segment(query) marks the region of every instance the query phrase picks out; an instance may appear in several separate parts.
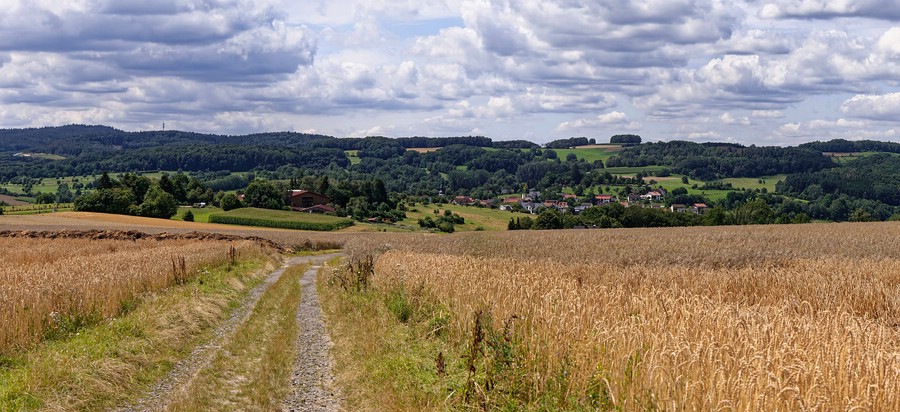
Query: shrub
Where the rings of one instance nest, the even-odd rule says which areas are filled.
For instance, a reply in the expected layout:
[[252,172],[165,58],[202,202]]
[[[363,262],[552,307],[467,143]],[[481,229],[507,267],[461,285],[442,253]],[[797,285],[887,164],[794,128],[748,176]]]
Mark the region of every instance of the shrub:
[[182,218],[183,221],[192,222],[195,220],[192,211],[188,210],[184,215]]

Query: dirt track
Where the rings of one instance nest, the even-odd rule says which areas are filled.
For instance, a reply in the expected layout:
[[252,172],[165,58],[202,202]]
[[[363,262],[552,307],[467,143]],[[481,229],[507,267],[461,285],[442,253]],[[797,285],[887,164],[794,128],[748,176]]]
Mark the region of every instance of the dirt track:
[[[338,410],[338,399],[329,388],[332,380],[328,347],[330,340],[322,322],[322,315],[319,307],[314,281],[316,272],[322,263],[339,255],[333,254],[292,258],[279,269],[269,275],[263,283],[251,291],[240,307],[234,310],[229,318],[218,327],[210,341],[195,348],[189,357],[177,363],[171,373],[135,404],[115,410],[119,412],[153,411],[164,410],[169,406],[173,394],[186,387],[203,369],[207,367],[218,352],[241,324],[246,321],[266,290],[280,278],[288,267],[308,263],[315,265],[305,273],[303,280],[304,285],[302,302],[296,319],[300,323],[301,335],[298,339],[299,353],[291,383],[292,387],[289,398],[284,401],[284,409],[292,411],[325,410],[327,411]],[[309,301],[315,301],[315,306],[310,305]],[[311,281],[312,287],[306,287]],[[310,345],[323,345],[318,347]]]
[[331,357],[329,353],[332,343],[324,322],[315,282],[319,266],[311,266],[300,281],[303,287],[302,300],[296,316],[300,331],[297,341],[298,354],[291,379],[291,391],[282,404],[283,411],[339,411],[339,396],[333,382]]

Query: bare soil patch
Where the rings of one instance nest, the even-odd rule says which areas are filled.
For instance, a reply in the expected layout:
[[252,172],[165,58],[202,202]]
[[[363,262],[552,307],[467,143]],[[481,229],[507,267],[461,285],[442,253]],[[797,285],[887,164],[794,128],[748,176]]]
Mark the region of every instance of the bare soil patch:
[[125,224],[131,226],[143,226],[173,228],[181,228],[203,230],[212,230],[223,227],[221,225],[208,223],[196,222],[189,222],[167,219],[152,218],[124,215],[111,214],[88,212],[61,212],[56,214],[56,217],[77,219],[101,222],[116,223]]
[[270,240],[254,236],[239,236],[216,233],[200,232],[178,233],[159,233],[153,234],[130,230],[126,231],[114,230],[64,230],[62,231],[0,231],[0,237],[9,238],[69,239],[114,240],[136,241],[142,239],[162,241],[163,240],[213,240],[226,241],[249,240],[256,242],[262,246],[281,251],[285,250],[281,246]]
[[0,202],[4,202],[9,205],[12,206],[20,206],[29,205],[29,203],[18,200],[14,197],[7,195],[0,195]]

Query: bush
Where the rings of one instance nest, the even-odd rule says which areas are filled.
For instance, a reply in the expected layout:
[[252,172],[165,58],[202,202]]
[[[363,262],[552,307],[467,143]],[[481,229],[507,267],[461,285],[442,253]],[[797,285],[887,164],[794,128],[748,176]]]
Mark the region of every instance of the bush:
[[442,232],[447,233],[452,233],[456,230],[455,229],[453,224],[448,222],[441,222],[437,224],[437,229]]
[[418,220],[418,225],[422,228],[428,229],[435,228],[436,228],[437,224],[431,217],[427,216]]
[[228,211],[243,207],[240,201],[236,195],[232,193],[226,193],[222,198],[220,202],[220,206],[224,211]]
[[168,219],[177,214],[177,204],[174,196],[169,193],[164,191],[158,184],[150,188],[144,198],[144,202],[136,209],[137,215],[147,217],[161,218]]
[[188,210],[184,215],[182,218],[183,221],[192,222],[195,220],[192,211]]

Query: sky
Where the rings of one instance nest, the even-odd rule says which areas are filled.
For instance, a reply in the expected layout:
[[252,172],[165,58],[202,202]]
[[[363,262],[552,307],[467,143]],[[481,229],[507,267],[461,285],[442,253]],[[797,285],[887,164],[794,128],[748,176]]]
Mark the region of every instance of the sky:
[[762,145],[789,145],[836,138],[900,141],[900,0],[594,0],[294,0],[0,0],[0,129],[75,124],[103,124],[129,131],[170,129],[225,134],[285,131],[320,133],[338,137],[380,135],[389,137],[483,135],[496,140],[524,139],[544,143],[554,139],[585,136],[604,143],[613,134],[639,134],[647,141],[715,141]]

